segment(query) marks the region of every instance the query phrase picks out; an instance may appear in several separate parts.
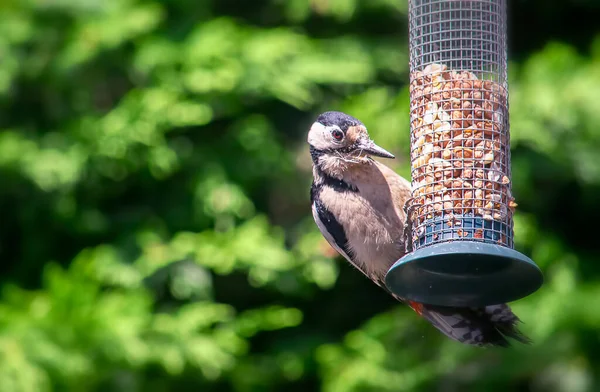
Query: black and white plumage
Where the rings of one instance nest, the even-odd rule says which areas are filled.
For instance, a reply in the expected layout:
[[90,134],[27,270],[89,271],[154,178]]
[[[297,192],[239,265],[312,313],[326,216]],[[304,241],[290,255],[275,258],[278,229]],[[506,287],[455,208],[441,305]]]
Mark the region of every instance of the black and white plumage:
[[398,300],[409,306],[447,336],[462,343],[479,346],[509,346],[508,336],[523,343],[529,343],[529,339],[516,329],[519,320],[506,303],[479,308],[462,308],[437,306],[404,300],[386,289],[384,278],[391,265],[405,254],[404,234],[406,219],[404,205],[411,196],[411,183],[386,166],[372,159],[371,157],[395,158],[392,154],[375,144],[370,138],[364,124],[357,119],[342,112],[330,111],[320,115],[313,124],[307,137],[313,164],[313,182],[311,190],[312,211],[315,222],[328,243],[358,270]]

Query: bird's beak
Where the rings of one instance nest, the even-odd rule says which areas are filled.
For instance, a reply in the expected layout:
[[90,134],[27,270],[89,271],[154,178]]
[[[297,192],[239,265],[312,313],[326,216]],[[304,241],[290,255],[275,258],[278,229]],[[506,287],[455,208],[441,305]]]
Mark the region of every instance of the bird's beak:
[[362,140],[358,143],[357,147],[370,155],[384,158],[395,159],[395,156],[381,147],[377,146],[371,139],[365,139],[367,140]]

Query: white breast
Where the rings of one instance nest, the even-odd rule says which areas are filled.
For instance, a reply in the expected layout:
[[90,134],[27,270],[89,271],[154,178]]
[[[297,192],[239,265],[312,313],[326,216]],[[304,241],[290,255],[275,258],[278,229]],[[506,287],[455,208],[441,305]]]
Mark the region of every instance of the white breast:
[[389,222],[381,221],[377,220],[366,223],[360,220],[356,220],[348,226],[347,235],[350,244],[350,248],[354,255],[354,259],[368,274],[383,277],[394,262],[403,255],[403,243],[398,231],[395,227],[390,227]]
[[[332,189],[324,188],[321,193],[321,198],[327,201],[327,207],[344,228],[350,250],[354,256],[351,261],[355,262],[369,276],[383,277],[394,262],[403,255],[404,248],[402,235],[403,227],[390,198],[388,203],[381,199],[379,203],[367,200],[359,193],[348,192],[339,194]],[[345,253],[334,246],[339,253],[350,259]],[[320,230],[326,232],[321,223]],[[334,242],[325,235],[330,243]],[[316,217],[317,224],[319,225],[318,217]]]

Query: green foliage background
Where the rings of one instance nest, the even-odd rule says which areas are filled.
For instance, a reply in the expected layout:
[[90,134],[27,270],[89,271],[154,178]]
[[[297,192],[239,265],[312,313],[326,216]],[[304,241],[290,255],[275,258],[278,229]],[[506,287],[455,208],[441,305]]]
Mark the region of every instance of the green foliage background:
[[313,224],[309,206],[310,164],[304,135],[319,111],[341,109],[363,120],[378,143],[398,155],[393,168],[408,178],[407,2],[392,0],[195,0],[10,0],[0,3],[0,392],[88,391],[446,391],[599,391],[600,387],[600,263],[596,226],[600,185],[600,39],[598,2],[591,0],[574,2],[525,0],[511,2],[511,121],[515,193],[519,206],[515,226],[517,246],[544,269],[546,284],[539,292],[512,305],[535,345],[504,350],[478,350],[451,342],[334,256]]

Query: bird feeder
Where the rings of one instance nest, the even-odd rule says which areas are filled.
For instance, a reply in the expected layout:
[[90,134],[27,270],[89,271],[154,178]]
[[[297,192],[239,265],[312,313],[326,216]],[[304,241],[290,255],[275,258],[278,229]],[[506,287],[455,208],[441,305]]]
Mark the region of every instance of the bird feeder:
[[506,31],[507,27],[506,0],[409,0],[410,58],[410,117],[412,197],[406,207],[409,225],[407,239],[410,252],[391,267],[386,277],[386,284],[392,292],[410,300],[445,306],[483,306],[508,302],[522,298],[536,291],[542,285],[543,275],[533,261],[513,248],[513,215],[516,205],[511,189],[510,134],[509,129]]

